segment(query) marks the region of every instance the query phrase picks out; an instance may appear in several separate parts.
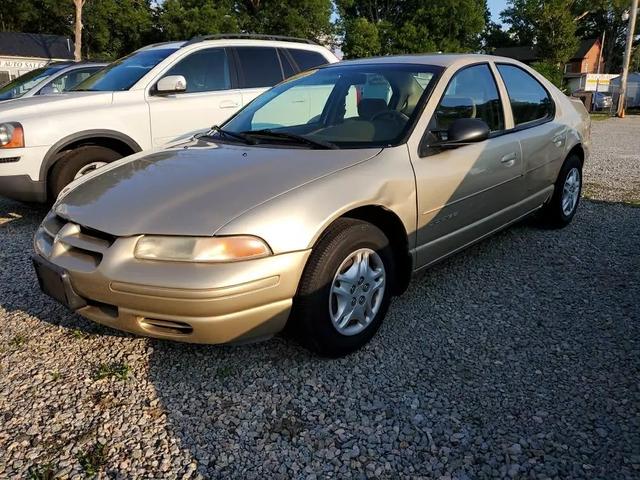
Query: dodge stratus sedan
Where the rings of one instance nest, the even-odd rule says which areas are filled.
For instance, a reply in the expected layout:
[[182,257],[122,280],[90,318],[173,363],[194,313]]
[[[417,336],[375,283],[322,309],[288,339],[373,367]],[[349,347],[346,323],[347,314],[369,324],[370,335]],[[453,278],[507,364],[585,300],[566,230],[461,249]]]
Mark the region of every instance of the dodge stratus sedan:
[[589,152],[589,118],[581,103],[571,100],[529,67],[510,59],[475,55],[394,56],[340,63],[304,72],[264,93],[225,123],[180,146],[126,158],[77,180],[64,189],[36,235],[34,263],[42,290],[83,316],[108,326],[138,334],[180,341],[208,343],[241,342],[266,338],[288,327],[311,348],[326,356],[342,356],[364,345],[380,327],[392,296],[403,292],[412,274],[535,212],[549,226],[562,227],[571,222],[579,203],[583,164]]

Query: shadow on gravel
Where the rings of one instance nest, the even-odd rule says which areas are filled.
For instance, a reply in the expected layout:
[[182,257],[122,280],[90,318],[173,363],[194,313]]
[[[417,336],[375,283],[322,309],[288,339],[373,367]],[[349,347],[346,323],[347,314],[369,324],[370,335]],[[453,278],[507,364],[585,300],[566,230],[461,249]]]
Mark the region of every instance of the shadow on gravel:
[[453,479],[511,475],[567,478],[635,476],[640,468],[640,394],[637,379],[640,372],[640,266],[637,250],[640,240],[640,210],[618,205],[583,203],[573,225],[561,231],[541,230],[528,222],[510,229],[433,268],[413,282],[406,294],[394,301],[382,330],[366,348],[342,360],[318,359],[287,339],[278,338],[261,344],[237,347],[196,346],[153,341],[149,372],[172,434],[197,464],[197,472],[206,477],[225,478],[304,477],[311,473],[318,475],[388,477],[453,474]]
[[[200,346],[150,340],[148,376],[159,400],[158,408],[166,417],[166,431],[157,432],[172,441],[172,464],[149,466],[144,476],[161,478],[170,470],[180,477],[197,473],[207,478],[303,478],[312,473],[318,476],[400,478],[415,476],[465,478],[513,477],[606,478],[637,477],[640,470],[640,278],[640,209],[619,205],[584,202],[573,224],[562,231],[541,230],[528,222],[514,227],[433,268],[413,281],[408,291],[394,301],[381,331],[365,349],[340,360],[321,360],[283,337],[249,346]],[[21,215],[0,227],[0,306],[9,313],[23,310],[45,322],[102,335],[124,335],[71,314],[40,293],[30,265],[31,239],[44,210],[0,201],[0,216]],[[154,448],[154,438],[142,447]]]
[[70,329],[77,329],[87,333],[117,336],[127,336],[127,334],[98,325],[70,312],[65,308],[46,296],[40,291],[31,261],[33,251],[32,240],[36,230],[48,211],[48,206],[16,202],[0,197],[0,306],[9,314],[15,311],[25,312],[51,324]]

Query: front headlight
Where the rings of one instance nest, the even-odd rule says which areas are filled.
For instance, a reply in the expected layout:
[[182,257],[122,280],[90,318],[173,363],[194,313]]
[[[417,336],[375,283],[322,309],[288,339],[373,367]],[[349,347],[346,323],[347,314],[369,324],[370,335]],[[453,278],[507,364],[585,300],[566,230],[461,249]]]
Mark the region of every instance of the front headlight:
[[20,148],[24,147],[24,138],[23,127],[18,122],[12,122],[8,123],[0,123],[0,148]]
[[150,236],[149,236],[143,236],[138,241],[135,248],[135,257],[139,259],[187,262],[229,262],[259,258],[271,255],[271,251],[268,245],[260,238],[249,236],[203,237]]

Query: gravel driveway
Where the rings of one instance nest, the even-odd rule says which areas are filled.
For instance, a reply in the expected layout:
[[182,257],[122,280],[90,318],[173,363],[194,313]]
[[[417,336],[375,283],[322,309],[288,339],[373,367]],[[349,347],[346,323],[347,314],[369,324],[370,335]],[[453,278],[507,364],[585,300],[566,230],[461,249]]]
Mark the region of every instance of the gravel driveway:
[[600,200],[614,200],[640,205],[640,114],[622,119],[613,118],[606,120],[592,122],[592,130],[593,148],[591,160],[585,167],[585,182],[583,194],[589,198]]
[[[529,222],[514,227],[437,266],[413,282],[406,294],[395,300],[380,333],[365,349],[342,360],[320,360],[282,337],[258,345],[231,347],[183,345],[128,336],[92,323],[66,311],[39,293],[29,262],[31,238],[44,210],[0,199],[0,478],[90,477],[119,478],[401,478],[640,478],[640,208],[609,202],[583,202],[573,224],[562,231],[541,230]],[[639,122],[624,124],[615,120],[594,123],[594,163],[586,169],[587,182],[603,187],[594,196],[601,200],[619,200],[619,168],[638,185]],[[609,129],[636,125],[635,136],[608,135]]]

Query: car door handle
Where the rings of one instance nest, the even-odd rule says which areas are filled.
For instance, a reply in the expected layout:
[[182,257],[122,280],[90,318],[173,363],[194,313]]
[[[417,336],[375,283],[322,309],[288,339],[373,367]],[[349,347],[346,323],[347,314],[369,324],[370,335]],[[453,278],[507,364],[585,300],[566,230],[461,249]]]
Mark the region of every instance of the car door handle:
[[503,165],[507,166],[511,166],[516,163],[517,158],[517,154],[516,152],[512,152],[503,156],[500,161]]
[[219,103],[219,107],[222,108],[234,108],[239,107],[239,103],[235,101],[229,100],[224,100]]

